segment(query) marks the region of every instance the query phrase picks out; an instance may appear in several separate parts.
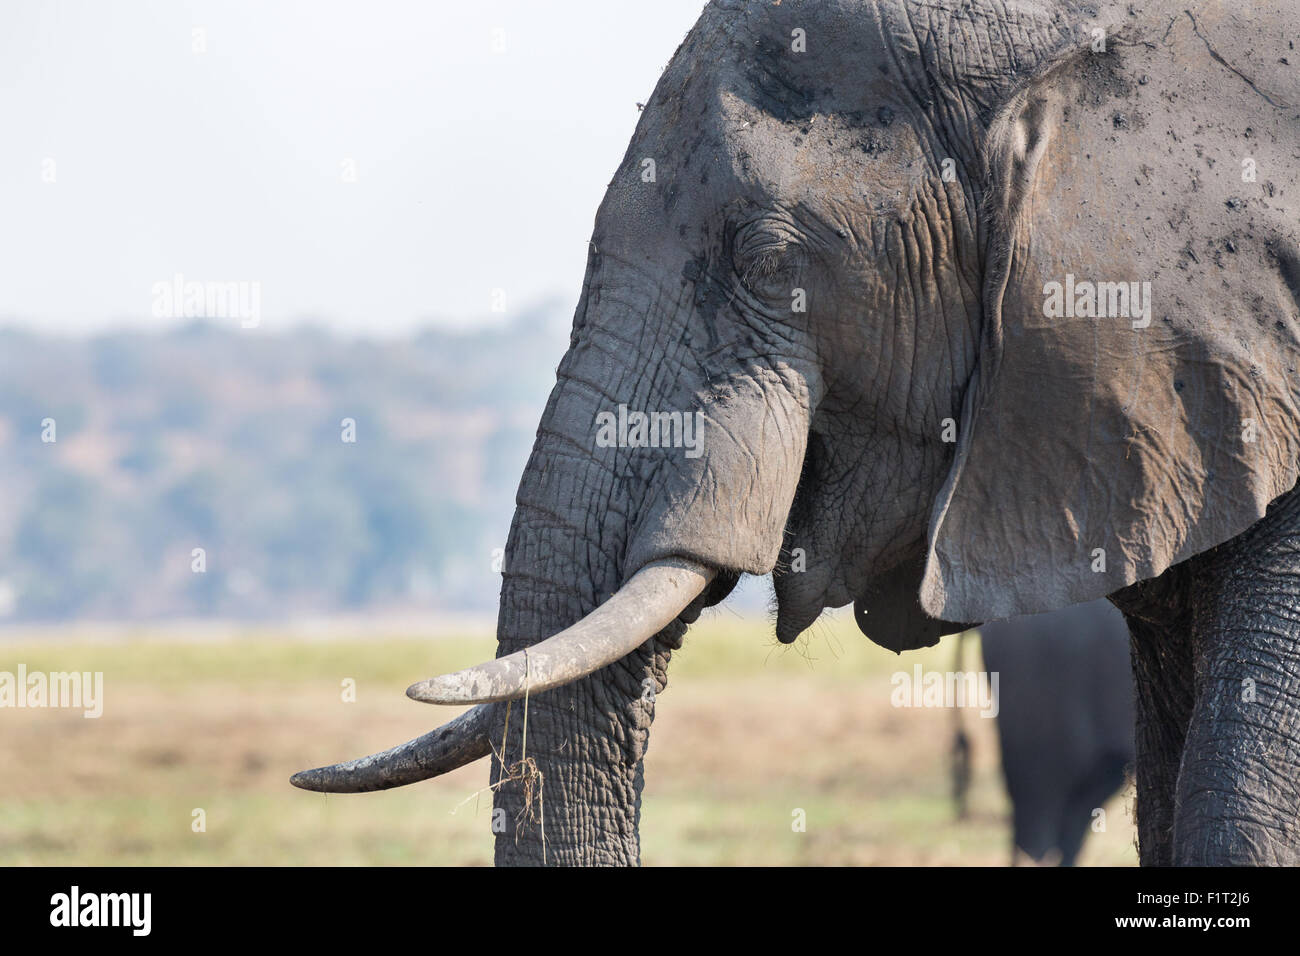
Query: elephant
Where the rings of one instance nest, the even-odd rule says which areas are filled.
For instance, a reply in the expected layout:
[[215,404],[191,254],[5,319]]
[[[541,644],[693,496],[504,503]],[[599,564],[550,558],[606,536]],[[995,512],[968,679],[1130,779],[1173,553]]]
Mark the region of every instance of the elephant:
[[[1012,806],[1013,838],[1012,862],[1020,851],[1033,861],[1072,866],[1104,803],[1124,785],[1134,759],[1134,692],[1129,657],[1130,636],[1123,615],[1105,598],[1057,611],[989,623],[958,638],[959,671],[962,640],[977,633],[982,646],[985,671],[997,674],[997,724],[1003,777]],[[970,777],[957,774],[957,793],[960,806]],[[954,748],[959,754],[970,749],[968,744]]]
[[597,211],[572,329],[521,480],[505,551],[494,660],[414,683],[406,693],[419,702],[472,707],[442,727],[387,752],[296,774],[290,782],[313,791],[358,792],[407,784],[490,755],[498,865],[637,865],[644,755],[673,652],[705,608],[723,601],[742,575],[773,575],[776,639],[791,644],[827,609],[849,605],[866,637],[900,653],[983,623],[1109,597],[1127,619],[1136,684],[1137,828],[1143,865],[1300,863],[1300,373],[1298,2],[1219,2],[1015,0],[712,0],[664,70]]

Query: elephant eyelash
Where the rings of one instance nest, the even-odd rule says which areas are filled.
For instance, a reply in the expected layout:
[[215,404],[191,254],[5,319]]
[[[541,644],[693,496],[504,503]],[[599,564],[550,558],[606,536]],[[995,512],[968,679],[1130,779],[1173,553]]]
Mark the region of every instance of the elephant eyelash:
[[790,287],[797,284],[795,277],[798,271],[797,264],[791,261],[789,257],[779,254],[761,256],[751,263],[740,275],[740,282],[743,288],[753,295],[763,299],[779,297],[785,295]]
[[800,250],[798,244],[783,237],[761,236],[750,235],[737,245],[738,274],[742,284],[751,289],[760,289],[765,285],[769,285],[776,279],[793,274],[798,268]]
[[741,277],[746,285],[765,281],[792,269],[784,249],[761,252],[746,267]]

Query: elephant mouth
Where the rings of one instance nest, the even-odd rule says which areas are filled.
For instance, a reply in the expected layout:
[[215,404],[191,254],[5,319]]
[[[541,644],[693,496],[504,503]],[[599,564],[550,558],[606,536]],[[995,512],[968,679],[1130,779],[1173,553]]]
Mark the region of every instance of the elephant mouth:
[[675,621],[694,622],[705,605],[722,599],[735,583],[735,575],[681,556],[653,560],[631,576],[609,599],[574,624],[555,635],[518,652],[459,671],[418,682],[407,689],[407,695],[416,701],[448,705],[475,705],[473,709],[428,734],[387,751],[360,759],[297,773],[289,781],[301,789],[323,792],[365,792],[405,785],[445,773],[488,754],[492,711],[498,704],[572,683],[626,656]]

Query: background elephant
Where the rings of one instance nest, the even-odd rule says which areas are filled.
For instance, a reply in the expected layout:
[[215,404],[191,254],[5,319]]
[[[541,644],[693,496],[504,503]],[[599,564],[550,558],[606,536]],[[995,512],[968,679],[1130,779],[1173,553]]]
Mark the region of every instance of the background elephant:
[[[412,686],[414,699],[477,709],[397,751],[298,775],[295,784],[319,790],[369,790],[424,778],[493,751],[498,863],[636,864],[643,758],[672,653],[702,609],[725,598],[741,574],[774,574],[777,638],[791,643],[827,608],[853,604],[867,636],[896,650],[928,644],[974,624],[1114,595],[1134,634],[1138,694],[1138,818],[1143,863],[1297,862],[1300,752],[1300,618],[1296,483],[1300,443],[1300,273],[1295,3],[1207,4],[917,0],[714,0],[665,70],[597,213],[574,329],[520,486],[506,551],[496,661]],[[698,422],[699,443],[680,431]]]
[[[1038,862],[1052,861],[1071,867],[1093,823],[1095,813],[1123,786],[1134,761],[1134,691],[1129,656],[1129,634],[1123,615],[1103,599],[1057,611],[986,624],[979,629],[985,671],[999,674],[997,723],[1002,772],[1012,806],[1014,847]],[[961,805],[965,782],[958,775],[957,796]]]

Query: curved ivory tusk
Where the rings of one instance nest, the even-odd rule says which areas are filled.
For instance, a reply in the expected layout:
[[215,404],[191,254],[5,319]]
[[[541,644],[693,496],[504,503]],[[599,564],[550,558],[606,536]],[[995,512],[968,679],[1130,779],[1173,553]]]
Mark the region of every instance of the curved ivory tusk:
[[297,773],[290,778],[291,784],[302,789],[321,792],[348,793],[376,791],[407,785],[451,771],[485,756],[490,752],[489,729],[493,707],[479,705],[433,731],[392,749],[356,760]]
[[406,690],[409,697],[426,703],[461,704],[511,700],[573,682],[627,655],[672,622],[702,592],[716,574],[715,570],[685,559],[672,558],[646,564],[602,605],[569,628],[522,651],[461,671],[416,683]]

